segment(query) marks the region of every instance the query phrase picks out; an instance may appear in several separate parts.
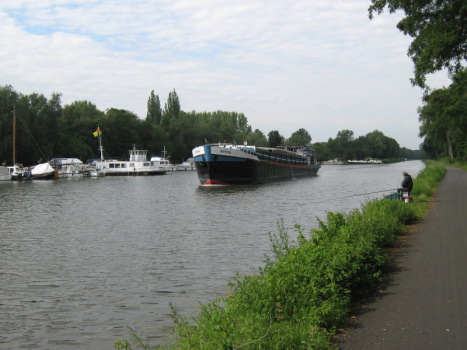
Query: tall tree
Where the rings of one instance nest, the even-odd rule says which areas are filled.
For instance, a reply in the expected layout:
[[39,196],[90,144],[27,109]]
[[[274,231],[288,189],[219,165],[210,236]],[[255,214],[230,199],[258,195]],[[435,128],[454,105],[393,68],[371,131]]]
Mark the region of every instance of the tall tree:
[[447,68],[451,74],[457,73],[463,66],[467,57],[467,1],[461,0],[371,0],[372,4],[368,9],[370,20],[376,14],[381,14],[387,6],[390,13],[394,13],[399,10],[405,12],[405,17],[397,24],[397,28],[414,39],[409,47],[408,52],[414,63],[414,77],[411,84],[424,88],[426,87],[426,75]]
[[354,137],[354,133],[350,130],[346,129],[338,132],[335,139],[330,138],[328,142],[331,149],[334,155],[345,160],[352,158],[353,154],[353,148],[352,148]]
[[174,88],[174,90],[170,92],[164,109],[163,118],[178,118],[180,114],[180,110],[181,110],[179,98],[175,90]]
[[18,100],[21,95],[15,91],[11,85],[6,85],[4,86],[0,86],[0,163],[6,162],[9,166],[13,161],[13,139],[12,135],[13,113]]
[[88,101],[75,101],[64,107],[60,119],[60,144],[54,157],[76,157],[85,160],[98,156],[98,144],[96,139],[91,136],[91,132],[95,130],[98,125],[103,129],[108,131],[103,119],[104,113],[97,109],[96,105]]
[[157,124],[161,124],[162,118],[162,111],[159,96],[154,94],[154,90],[152,90],[148,99],[147,106],[147,113],[146,120],[153,123]]
[[280,134],[278,130],[273,130],[269,132],[268,137],[268,141],[269,147],[276,147],[283,144],[284,142],[284,137]]
[[371,152],[370,156],[376,158],[382,158],[384,157],[384,153],[386,149],[385,136],[382,132],[378,130],[374,130],[374,131],[367,134],[366,138],[371,146]]

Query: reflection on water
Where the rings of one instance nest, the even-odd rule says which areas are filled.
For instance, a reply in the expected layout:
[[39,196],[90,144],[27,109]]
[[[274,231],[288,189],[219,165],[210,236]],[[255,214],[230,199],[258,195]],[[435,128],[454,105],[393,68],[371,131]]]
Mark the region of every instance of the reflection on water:
[[378,198],[395,190],[402,179],[402,170],[415,175],[423,166],[421,162],[407,162],[391,165],[323,166],[316,177],[256,186],[200,186],[195,172],[170,173],[164,176],[87,179],[65,179],[57,181],[13,182],[0,182],[0,297],[1,322],[0,327],[0,348],[5,349],[110,349],[121,336],[128,336],[125,327],[134,321],[137,328],[164,337],[164,326],[171,325],[168,303],[174,303],[181,313],[195,313],[199,304],[226,295],[228,282],[239,272],[246,273],[262,265],[266,254],[270,255],[268,232],[277,232],[277,223],[283,218],[286,227],[292,230],[295,223],[307,229],[316,227],[317,218],[324,218],[326,211],[348,211],[373,198]]

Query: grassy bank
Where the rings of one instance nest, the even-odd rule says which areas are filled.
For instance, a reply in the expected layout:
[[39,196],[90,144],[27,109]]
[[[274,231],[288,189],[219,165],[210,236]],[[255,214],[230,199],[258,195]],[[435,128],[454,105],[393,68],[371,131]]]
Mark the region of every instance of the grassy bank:
[[445,164],[462,169],[466,171],[467,171],[467,160],[459,159],[452,160],[448,158],[442,158],[444,159],[440,159],[440,162],[444,164]]
[[[168,349],[333,349],[332,337],[339,328],[345,327],[349,316],[351,304],[362,292],[378,282],[382,267],[389,260],[389,249],[398,240],[398,234],[404,231],[406,225],[423,216],[428,206],[429,201],[446,170],[436,163],[428,162],[426,168],[414,179],[413,203],[383,199],[369,202],[360,209],[347,214],[329,212],[326,220],[319,222],[319,228],[306,233],[297,225],[298,237],[296,241],[290,242],[286,231],[281,223],[277,234],[270,236],[274,255],[256,274],[239,276],[231,289],[231,295],[202,306],[198,315],[192,319],[180,317],[174,308],[174,340]],[[121,349],[150,348],[132,331],[133,341],[122,340],[114,346]]]

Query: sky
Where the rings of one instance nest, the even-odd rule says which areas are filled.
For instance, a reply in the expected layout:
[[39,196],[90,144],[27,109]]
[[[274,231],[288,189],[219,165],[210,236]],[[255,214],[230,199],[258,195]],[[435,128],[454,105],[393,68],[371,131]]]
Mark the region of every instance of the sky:
[[[422,104],[422,89],[412,86],[413,63],[406,53],[411,40],[395,27],[402,14],[384,14],[368,20],[369,0],[61,0],[0,0],[0,85],[10,85],[21,94],[39,93],[49,98],[53,92],[62,94],[62,107],[77,101],[89,101],[102,111],[112,108],[125,109],[145,119],[147,111],[147,102],[152,90],[159,96],[163,108],[169,93],[175,89],[183,111],[213,112],[218,110],[243,113],[253,129],[260,129],[266,136],[272,129],[287,137],[302,127],[308,131],[314,142],[325,142],[342,130],[353,130],[355,138],[377,130],[396,140],[402,148],[418,149],[420,144],[417,108]],[[440,73],[428,79],[430,87],[439,88],[450,85],[447,75]]]

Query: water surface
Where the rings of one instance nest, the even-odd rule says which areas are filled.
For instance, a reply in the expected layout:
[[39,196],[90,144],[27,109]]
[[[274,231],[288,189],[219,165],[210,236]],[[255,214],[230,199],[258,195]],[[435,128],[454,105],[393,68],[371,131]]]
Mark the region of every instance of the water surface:
[[24,182],[0,182],[0,349],[112,349],[114,343],[122,337],[128,337],[126,326],[133,322],[136,328],[157,336],[156,343],[164,343],[165,327],[171,323],[169,303],[174,303],[182,314],[194,314],[201,303],[226,295],[228,282],[238,273],[247,273],[263,264],[265,255],[271,255],[268,232],[277,233],[277,224],[282,218],[294,237],[293,226],[298,223],[307,230],[316,227],[318,218],[324,218],[327,210],[348,212],[373,198],[379,198],[394,191],[402,180],[402,170],[415,175],[423,168],[423,162],[414,161],[389,165],[373,165],[323,166],[316,177],[257,186],[201,187],[195,172],[174,172],[163,176],[90,178]]

